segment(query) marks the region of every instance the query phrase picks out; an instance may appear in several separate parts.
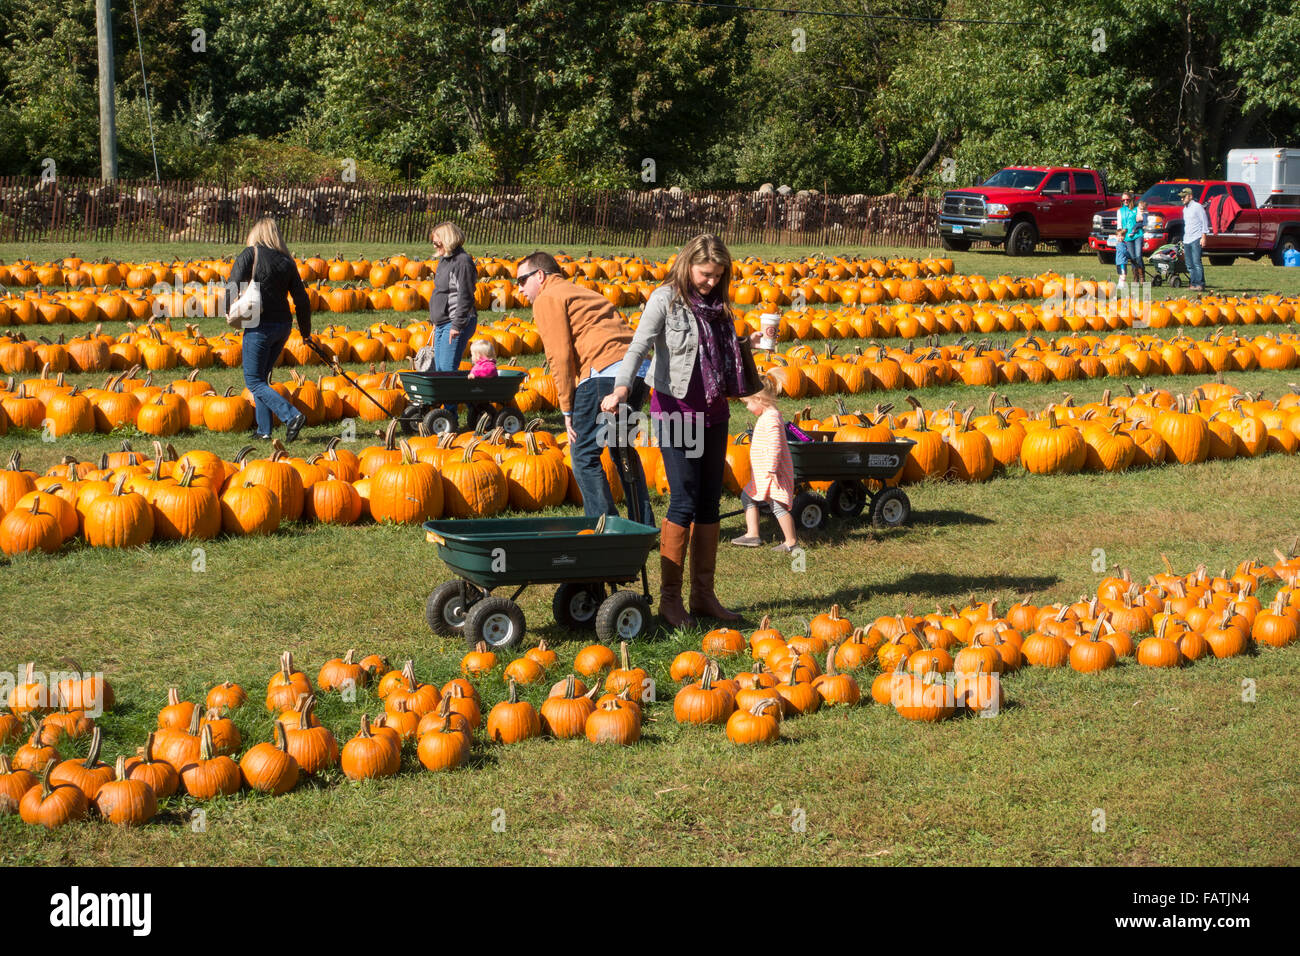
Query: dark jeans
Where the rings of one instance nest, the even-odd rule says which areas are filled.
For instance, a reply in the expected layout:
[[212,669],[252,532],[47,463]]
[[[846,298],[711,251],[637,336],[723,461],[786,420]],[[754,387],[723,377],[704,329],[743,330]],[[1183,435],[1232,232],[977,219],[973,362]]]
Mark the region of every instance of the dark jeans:
[[246,385],[254,396],[256,429],[258,434],[270,435],[273,427],[272,413],[283,423],[291,422],[300,413],[289,401],[269,387],[269,377],[291,333],[292,324],[264,324],[257,327],[245,329],[242,336],[242,366]]
[[1205,283],[1202,260],[1202,245],[1201,240],[1184,242],[1184,250],[1185,262],[1189,276],[1189,282],[1191,286],[1203,287]]
[[[588,378],[577,386],[574,397],[571,422],[576,438],[570,449],[574,477],[583,497],[584,512],[587,516],[618,515],[609,484],[600,460],[602,449],[608,445],[628,503],[629,517],[637,517],[642,523],[654,525],[654,518],[649,499],[647,484],[639,456],[628,443],[630,436],[621,436],[613,416],[601,415],[600,402],[614,390],[614,377]],[[644,388],[640,382],[634,384],[628,403],[634,411],[639,410]],[[639,512],[634,512],[633,501],[639,503]]]
[[467,346],[477,329],[477,321],[467,324],[453,341],[450,335],[453,326],[449,322],[434,327],[435,370],[447,372],[458,370]]
[[684,527],[694,523],[707,525],[717,523],[720,515],[720,500],[723,488],[728,428],[725,423],[704,426],[694,445],[683,444],[679,434],[677,444],[669,444],[665,439],[670,437],[663,428],[659,429],[663,464],[671,491],[667,520]]

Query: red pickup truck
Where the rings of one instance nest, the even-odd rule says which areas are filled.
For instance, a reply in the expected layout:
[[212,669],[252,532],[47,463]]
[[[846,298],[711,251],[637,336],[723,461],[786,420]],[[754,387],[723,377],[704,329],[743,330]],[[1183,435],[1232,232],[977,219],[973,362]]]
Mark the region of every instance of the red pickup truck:
[[[1241,208],[1228,231],[1205,235],[1202,246],[1203,254],[1216,266],[1228,266],[1238,257],[1261,258],[1269,255],[1275,264],[1281,265],[1287,249],[1300,247],[1300,207],[1257,208],[1252,190],[1246,183],[1221,181],[1175,179],[1158,182],[1142,195],[1148,204],[1143,241],[1144,255],[1164,244],[1181,240],[1183,232],[1183,208],[1179,193],[1185,188],[1192,188],[1195,199],[1208,208],[1214,198],[1228,192]],[[1103,264],[1113,264],[1115,255],[1113,240],[1119,208],[1110,208],[1095,216],[1088,242]]]
[[1040,241],[1052,241],[1060,253],[1077,253],[1087,240],[1096,214],[1118,203],[1120,197],[1106,193],[1105,178],[1097,171],[1081,168],[1034,166],[1005,167],[979,187],[947,191],[943,195],[939,218],[940,239],[943,249],[961,251],[969,249],[973,241],[990,241],[994,246],[1004,244],[1007,255],[1017,256],[1031,255]]

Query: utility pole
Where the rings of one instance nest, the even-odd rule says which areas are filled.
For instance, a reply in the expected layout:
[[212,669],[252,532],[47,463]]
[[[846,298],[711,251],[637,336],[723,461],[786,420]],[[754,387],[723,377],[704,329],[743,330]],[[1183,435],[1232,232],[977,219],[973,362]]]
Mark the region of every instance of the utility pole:
[[115,120],[115,88],[112,28],[111,0],[96,0],[96,22],[98,45],[98,68],[101,166],[101,178],[106,181],[115,181],[118,177]]

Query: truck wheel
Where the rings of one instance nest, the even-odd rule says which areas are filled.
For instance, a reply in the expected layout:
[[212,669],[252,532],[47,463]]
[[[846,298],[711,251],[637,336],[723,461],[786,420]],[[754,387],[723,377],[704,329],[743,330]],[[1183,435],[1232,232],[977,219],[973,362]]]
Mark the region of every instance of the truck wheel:
[[1006,255],[1011,256],[1029,256],[1033,254],[1038,240],[1037,230],[1033,223],[1027,220],[1022,220],[1014,225],[1006,240]]
[[1287,251],[1293,249],[1300,248],[1300,240],[1295,233],[1288,233],[1280,238],[1272,256],[1273,264],[1277,266],[1285,266],[1284,258]]
[[1210,265],[1222,267],[1231,266],[1235,260],[1235,256],[1213,255],[1209,257]]
[[1084,244],[1082,240],[1057,240],[1055,244],[1057,251],[1062,254],[1071,255],[1078,254],[1082,248]]
[[959,238],[947,235],[941,235],[941,245],[944,250],[953,251],[969,251],[973,240]]

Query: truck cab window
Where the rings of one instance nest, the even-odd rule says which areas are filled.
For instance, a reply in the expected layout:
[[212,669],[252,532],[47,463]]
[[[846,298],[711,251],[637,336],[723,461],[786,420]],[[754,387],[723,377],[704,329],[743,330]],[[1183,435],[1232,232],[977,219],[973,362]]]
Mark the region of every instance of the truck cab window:
[[1070,190],[1070,174],[1065,172],[1059,172],[1049,177],[1043,186],[1042,192],[1055,192],[1068,194]]
[[1077,172],[1073,174],[1074,178],[1074,192],[1080,194],[1098,194],[1098,189],[1096,179],[1093,174]]

